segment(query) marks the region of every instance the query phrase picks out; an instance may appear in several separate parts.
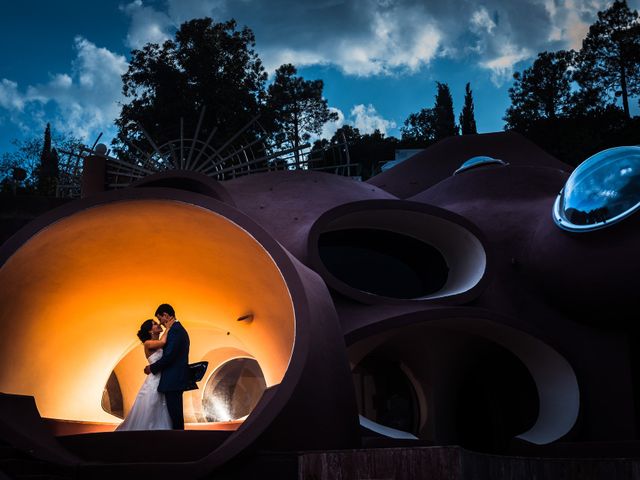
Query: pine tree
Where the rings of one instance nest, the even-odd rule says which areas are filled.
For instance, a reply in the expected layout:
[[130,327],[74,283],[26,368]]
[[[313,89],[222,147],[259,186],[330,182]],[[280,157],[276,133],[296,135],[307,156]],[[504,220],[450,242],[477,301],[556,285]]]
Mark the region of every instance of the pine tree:
[[467,83],[465,89],[465,96],[463,108],[459,118],[460,127],[462,135],[473,134],[477,134],[477,130],[474,112],[474,105],[472,91],[470,87],[470,83]]
[[638,12],[630,10],[626,2],[616,0],[608,10],[598,13],[598,20],[590,27],[578,56],[576,73],[574,77],[584,92],[588,92],[591,99],[602,99],[608,96],[621,97],[625,115],[629,118],[629,96],[640,95],[640,26]]
[[512,104],[508,109],[504,118],[507,124],[507,128],[525,132],[534,122],[545,119],[553,119],[565,116],[572,107],[571,100],[571,76],[570,67],[573,55],[572,51],[559,51],[557,52],[543,52],[539,54],[533,65],[522,72],[515,72],[513,85],[509,90],[509,94]]
[[274,132],[290,142],[295,151],[296,162],[299,161],[299,148],[303,142],[309,140],[312,134],[320,134],[325,123],[329,121],[334,121],[338,119],[337,113],[330,111],[327,104],[327,100],[322,97],[323,85],[323,80],[306,80],[296,75],[297,71],[293,64],[284,64],[276,70],[273,84],[269,86],[267,96],[267,110],[273,116],[271,120]]

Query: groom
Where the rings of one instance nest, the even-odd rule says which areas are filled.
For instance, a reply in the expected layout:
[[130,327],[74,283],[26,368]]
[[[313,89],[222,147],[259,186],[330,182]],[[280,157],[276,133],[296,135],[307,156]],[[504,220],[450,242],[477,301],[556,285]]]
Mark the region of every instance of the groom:
[[175,312],[172,306],[168,304],[161,304],[154,314],[162,326],[169,330],[166,344],[161,359],[152,364],[145,367],[145,374],[162,372],[158,387],[158,391],[165,394],[167,407],[174,429],[184,430],[183,401],[183,392],[188,382],[188,358],[190,342],[189,337],[185,329],[175,317]]

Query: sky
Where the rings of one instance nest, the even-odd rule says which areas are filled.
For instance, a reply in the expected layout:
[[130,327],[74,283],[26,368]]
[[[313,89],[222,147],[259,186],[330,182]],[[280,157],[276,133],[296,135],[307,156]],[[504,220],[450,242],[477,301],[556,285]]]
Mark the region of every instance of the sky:
[[[255,32],[257,52],[270,74],[283,63],[293,63],[304,78],[324,80],[324,95],[330,107],[338,113],[339,121],[326,125],[322,135],[329,136],[344,123],[371,134],[376,128],[387,135],[398,136],[408,114],[433,106],[437,81],[449,84],[457,117],[462,107],[466,82],[470,82],[474,97],[477,126],[480,133],[503,130],[503,116],[510,103],[508,95],[513,73],[531,65],[538,52],[580,47],[589,25],[597,19],[597,11],[606,9],[611,3],[605,0],[487,0],[483,1],[381,0],[103,0],[96,2],[73,0],[23,0],[19,2],[2,2],[0,21],[0,153],[12,150],[11,140],[40,136],[49,121],[55,133],[69,133],[90,144],[102,131],[105,144],[115,135],[114,121],[123,103],[121,75],[126,72],[131,50],[150,42],[159,42],[172,37],[179,25],[188,19],[209,16],[219,23],[232,18]],[[640,0],[628,0],[630,8],[640,9]]]

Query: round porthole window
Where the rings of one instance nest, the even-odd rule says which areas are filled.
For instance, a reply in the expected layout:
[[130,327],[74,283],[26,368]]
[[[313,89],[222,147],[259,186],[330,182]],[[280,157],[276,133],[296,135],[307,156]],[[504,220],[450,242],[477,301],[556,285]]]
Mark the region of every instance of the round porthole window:
[[630,215],[640,207],[640,147],[633,146],[609,148],[587,159],[574,170],[556,200],[553,209],[553,219],[559,227],[571,231],[588,231],[603,228],[619,221]]
[[202,402],[207,422],[224,422],[238,420],[249,415],[260,399],[266,388],[266,384],[262,370],[256,360],[248,358],[232,359],[218,368],[210,377],[205,387]]

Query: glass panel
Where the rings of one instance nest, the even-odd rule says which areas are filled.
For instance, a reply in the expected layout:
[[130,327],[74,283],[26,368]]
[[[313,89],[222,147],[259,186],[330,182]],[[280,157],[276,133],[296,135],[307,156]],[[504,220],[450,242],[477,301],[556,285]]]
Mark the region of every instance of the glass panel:
[[454,175],[458,174],[467,170],[487,165],[500,165],[504,166],[508,164],[502,160],[486,156],[475,156],[465,161],[454,173]]
[[554,207],[554,218],[560,227],[570,230],[591,230],[602,227],[625,218],[640,206],[640,147],[616,147],[598,153],[579,165],[567,181]]

